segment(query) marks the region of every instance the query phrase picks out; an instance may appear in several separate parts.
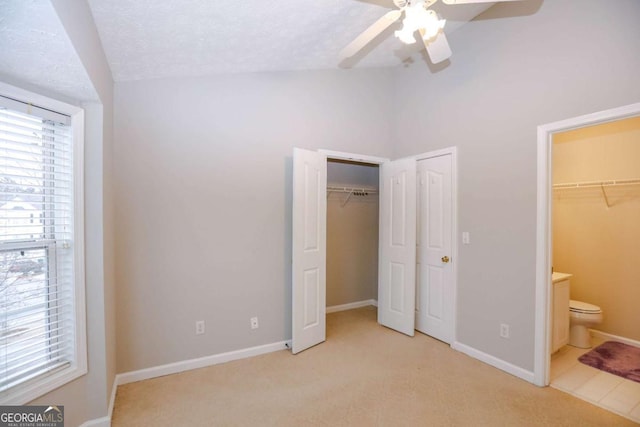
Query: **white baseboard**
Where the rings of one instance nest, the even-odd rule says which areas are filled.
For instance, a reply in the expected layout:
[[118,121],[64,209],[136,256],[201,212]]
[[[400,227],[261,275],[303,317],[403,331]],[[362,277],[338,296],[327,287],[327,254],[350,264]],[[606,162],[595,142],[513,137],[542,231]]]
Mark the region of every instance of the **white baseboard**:
[[291,347],[291,340],[264,345],[198,358],[130,372],[119,374],[114,378],[108,409],[108,415],[104,417],[87,421],[80,425],[80,427],[110,427],[116,397],[117,387],[124,384],[167,375],[241,359],[275,351],[283,350]]
[[363,307],[368,306],[377,306],[377,301],[373,299],[369,299],[371,300],[366,300],[345,304],[326,307],[326,312],[327,314],[336,312],[349,310]]
[[87,421],[80,425],[80,427],[110,427],[112,417],[118,383],[118,375],[116,375],[113,382],[112,389],[110,397],[107,416]]
[[125,373],[118,374],[116,378],[118,385],[159,377],[214,365],[263,354],[287,349],[288,340],[274,343],[219,354],[217,354],[168,364]]
[[80,425],[80,427],[110,427],[111,423],[111,417],[104,417],[100,418],[87,421]]
[[528,371],[503,360],[466,345],[459,342],[455,342],[450,346],[454,349],[499,369],[510,374],[529,382],[535,384],[534,379],[534,374],[532,371]]
[[111,394],[108,409],[108,416],[110,420],[113,416],[113,412],[115,403],[117,388],[119,384],[119,382],[118,384],[119,379],[118,375],[116,375],[113,381]]
[[605,340],[611,340],[627,344],[636,347],[640,347],[640,341],[635,340],[628,338],[615,335],[596,330],[590,328],[590,332],[593,337],[598,338]]

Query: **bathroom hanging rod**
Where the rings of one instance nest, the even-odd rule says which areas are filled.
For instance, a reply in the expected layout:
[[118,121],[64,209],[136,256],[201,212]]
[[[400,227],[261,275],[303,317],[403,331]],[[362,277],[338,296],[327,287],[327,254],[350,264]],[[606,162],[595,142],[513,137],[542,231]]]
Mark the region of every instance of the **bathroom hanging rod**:
[[568,189],[579,188],[602,187],[618,186],[629,185],[635,185],[640,184],[640,179],[625,179],[623,180],[616,180],[596,181],[584,182],[566,183],[554,184],[552,189]]

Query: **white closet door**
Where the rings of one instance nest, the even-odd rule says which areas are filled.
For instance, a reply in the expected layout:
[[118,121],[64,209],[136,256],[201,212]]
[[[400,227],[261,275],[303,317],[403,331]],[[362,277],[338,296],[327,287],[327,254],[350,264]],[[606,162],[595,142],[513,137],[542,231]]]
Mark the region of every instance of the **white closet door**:
[[294,148],[293,177],[292,284],[292,352],[295,354],[324,341],[326,337],[326,200],[327,166],[325,155],[316,152]]
[[414,336],[415,312],[415,294],[416,284],[415,280],[416,262],[416,160],[411,157],[381,164],[380,195],[380,231],[378,318],[378,323],[410,336]]
[[418,214],[417,269],[418,275],[417,286],[416,329],[431,336],[447,343],[452,343],[453,333],[454,294],[452,248],[452,155],[444,155],[419,161],[417,166],[418,182]]

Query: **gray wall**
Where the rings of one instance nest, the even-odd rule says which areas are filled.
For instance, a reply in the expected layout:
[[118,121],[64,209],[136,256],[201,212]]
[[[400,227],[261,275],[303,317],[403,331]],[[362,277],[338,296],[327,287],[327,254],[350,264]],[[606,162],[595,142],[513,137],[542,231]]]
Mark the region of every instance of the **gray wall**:
[[[323,148],[382,156],[388,155],[392,113],[392,70],[332,71],[230,75],[206,78],[121,83],[115,85],[115,170],[118,369],[120,373],[291,338],[291,159],[293,146],[310,149]],[[194,335],[195,320],[206,320],[206,335]],[[258,315],[261,328],[251,331],[248,319]]]
[[[116,84],[115,130],[116,232],[118,372],[124,372],[290,338],[290,212],[291,147],[298,146],[398,157],[454,145],[459,146],[459,229],[471,232],[472,245],[460,247],[457,338],[463,343],[531,371],[533,363],[535,260],[536,125],[639,101],[640,93],[635,77],[640,64],[638,52],[640,3],[631,0],[608,3],[592,1],[531,1],[498,6],[449,37],[455,54],[447,68],[431,71],[420,61],[398,70],[333,71],[236,75],[205,78],[123,83]],[[498,339],[498,324],[511,324],[511,340]],[[207,321],[207,334],[194,336],[194,320]],[[260,330],[249,330],[249,317],[260,316]]]
[[[640,68],[640,3],[635,0],[600,1],[534,0],[496,7],[449,37],[455,54],[447,68],[430,70],[419,60],[403,69],[382,70],[256,74],[184,80],[124,83],[116,85],[114,161],[112,165],[112,81],[87,5],[56,0],[52,1],[100,97],[100,104],[87,105],[87,297],[90,374],[48,394],[33,403],[60,403],[66,405],[69,426],[104,415],[116,368],[116,334],[118,338],[117,371],[122,372],[290,338],[290,189],[292,147],[325,148],[394,158],[453,145],[459,146],[459,230],[471,231],[472,245],[459,247],[458,341],[524,368],[532,370],[535,263],[535,163],[536,125],[640,101],[637,73]],[[207,320],[207,333],[197,339],[193,333],[195,319]],[[498,323],[511,323],[512,339],[498,339]],[[250,332],[248,318],[259,315],[261,328]],[[117,251],[117,270],[114,278],[114,247]]]
[[[378,220],[379,206],[377,193],[366,196],[352,196],[347,200],[348,194],[336,192],[327,194],[327,241],[326,306],[332,306],[368,300],[377,298],[378,250]],[[329,160],[327,167],[327,180],[329,185],[374,188],[379,188],[379,167],[375,165],[368,165]]]
[[[640,67],[640,4],[637,0],[595,1],[532,0],[494,6],[477,20],[455,32],[449,39],[454,55],[446,68],[429,72],[422,62],[396,72],[397,113],[393,140],[394,158],[449,146],[457,146],[459,150],[459,230],[471,232],[471,246],[460,245],[459,262],[457,341],[528,370],[533,370],[536,206],[536,126],[543,124],[640,101],[638,74]],[[511,324],[511,340],[499,339],[499,323]]]

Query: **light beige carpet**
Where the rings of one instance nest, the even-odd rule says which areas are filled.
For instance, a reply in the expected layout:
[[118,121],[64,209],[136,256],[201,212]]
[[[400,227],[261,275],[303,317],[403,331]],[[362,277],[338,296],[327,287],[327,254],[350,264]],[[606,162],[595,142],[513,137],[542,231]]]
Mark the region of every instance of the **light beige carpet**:
[[411,338],[377,325],[375,307],[365,308],[327,315],[327,342],[294,356],[286,350],[169,376],[123,385],[118,388],[112,423],[113,427],[136,426],[445,426],[615,426],[636,425],[630,421],[554,389],[537,387],[451,349],[447,345],[419,333]]

